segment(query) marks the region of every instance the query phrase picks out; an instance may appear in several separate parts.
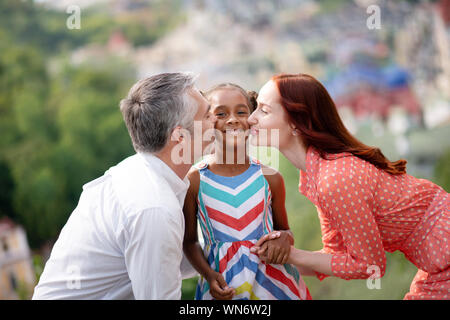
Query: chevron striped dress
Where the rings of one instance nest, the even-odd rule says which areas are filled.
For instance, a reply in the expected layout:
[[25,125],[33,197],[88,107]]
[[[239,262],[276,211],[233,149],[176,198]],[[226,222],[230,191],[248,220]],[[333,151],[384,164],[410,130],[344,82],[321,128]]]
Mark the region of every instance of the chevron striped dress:
[[[282,265],[266,264],[259,259],[257,255],[249,250],[261,236],[273,231],[273,225],[271,203],[271,193],[269,185],[262,172],[260,163],[255,159],[251,159],[251,163],[248,169],[240,175],[231,177],[219,176],[210,171],[206,160],[197,165],[200,175],[200,183],[197,200],[198,204],[198,211],[197,216],[204,240],[204,253],[207,260],[212,269],[222,274],[228,285],[236,290],[236,294],[233,299],[257,299],[270,300],[311,299],[306,286],[297,269],[293,266],[288,264]],[[195,296],[196,300],[204,300],[213,299],[209,291],[209,285],[205,278],[200,277]]]

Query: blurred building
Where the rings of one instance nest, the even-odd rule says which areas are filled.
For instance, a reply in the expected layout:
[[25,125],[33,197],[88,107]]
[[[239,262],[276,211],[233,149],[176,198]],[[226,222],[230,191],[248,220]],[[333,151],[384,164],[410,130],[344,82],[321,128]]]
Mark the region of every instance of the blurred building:
[[33,271],[30,251],[27,240],[25,231],[21,226],[17,225],[10,219],[5,217],[0,219],[0,300],[13,299],[17,299],[21,298],[20,292],[28,296],[32,292],[35,282],[35,276]]

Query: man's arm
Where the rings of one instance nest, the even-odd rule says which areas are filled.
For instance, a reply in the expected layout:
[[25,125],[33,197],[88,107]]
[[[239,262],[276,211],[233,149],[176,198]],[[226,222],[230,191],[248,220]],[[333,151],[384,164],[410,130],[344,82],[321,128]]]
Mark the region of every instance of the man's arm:
[[133,292],[136,299],[181,299],[181,281],[180,265],[182,257],[182,241],[183,233],[182,226],[173,219],[167,209],[163,208],[152,208],[143,211],[131,217],[128,223],[129,240],[125,249],[125,259],[128,272],[132,285]]

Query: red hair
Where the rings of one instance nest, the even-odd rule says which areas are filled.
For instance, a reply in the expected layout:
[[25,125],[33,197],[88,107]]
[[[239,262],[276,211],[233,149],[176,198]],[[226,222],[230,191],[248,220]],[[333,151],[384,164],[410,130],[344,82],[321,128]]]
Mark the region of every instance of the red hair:
[[294,127],[299,131],[305,147],[314,146],[325,160],[327,153],[337,153],[348,152],[358,157],[375,165],[376,167],[394,175],[406,173],[406,165],[407,161],[402,159],[394,162],[389,161],[383,154],[379,148],[367,146],[354,137],[345,127],[337,111],[335,104],[324,86],[312,76],[305,74],[281,74],[272,77],[272,81],[276,82],[281,98],[281,104],[287,112],[289,120]]

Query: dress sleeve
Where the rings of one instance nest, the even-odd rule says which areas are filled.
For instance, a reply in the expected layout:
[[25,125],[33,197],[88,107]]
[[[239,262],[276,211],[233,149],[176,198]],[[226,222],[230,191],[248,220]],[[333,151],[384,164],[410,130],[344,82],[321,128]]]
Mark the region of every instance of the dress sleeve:
[[370,185],[374,180],[363,173],[359,175],[353,171],[344,169],[337,172],[333,178],[320,182],[321,195],[319,201],[321,207],[326,213],[325,223],[323,224],[324,252],[332,253],[331,267],[334,276],[348,280],[353,279],[365,279],[372,275],[375,269],[382,278],[385,272],[386,260],[383,244],[373,212],[373,198]]
[[[341,234],[331,227],[330,222],[328,218],[322,211],[319,206],[317,208],[318,214],[321,228],[323,248],[319,252],[332,254],[339,253],[345,253],[345,248]],[[329,275],[318,272],[315,272],[318,279],[321,281]]]

